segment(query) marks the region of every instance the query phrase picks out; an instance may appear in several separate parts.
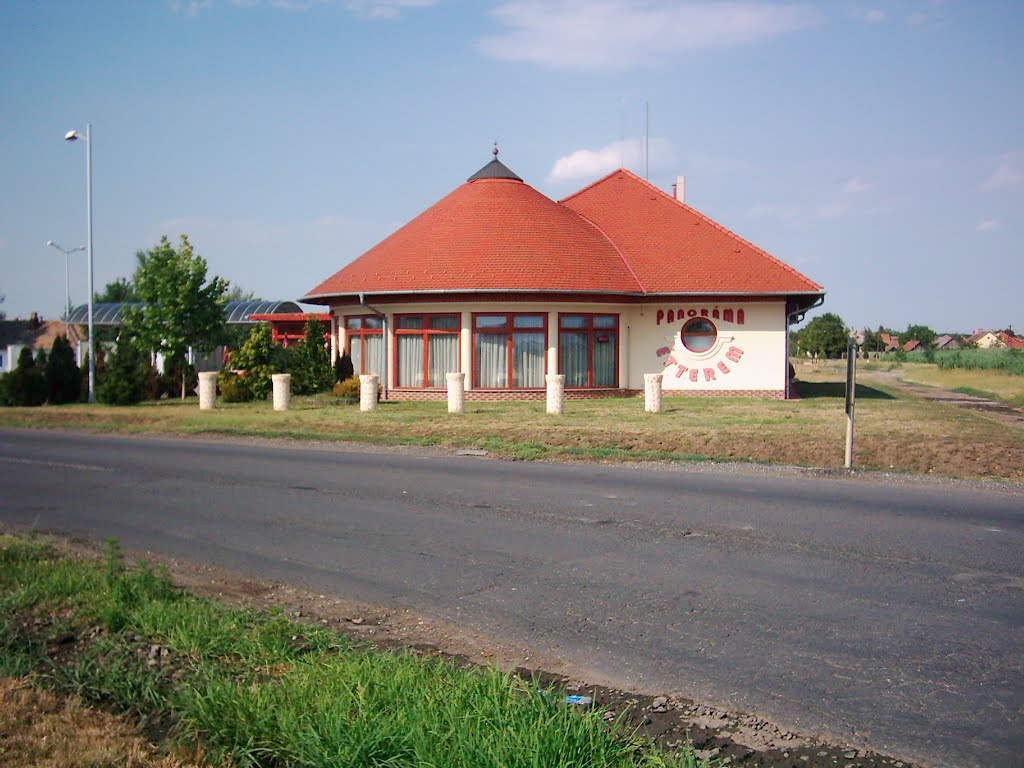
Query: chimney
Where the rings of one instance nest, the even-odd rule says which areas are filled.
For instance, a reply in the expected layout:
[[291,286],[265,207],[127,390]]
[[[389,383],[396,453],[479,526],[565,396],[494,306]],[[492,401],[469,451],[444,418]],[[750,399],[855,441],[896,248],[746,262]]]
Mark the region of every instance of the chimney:
[[676,182],[673,186],[675,199],[681,203],[685,203],[685,176],[678,174]]
[[30,319],[29,320],[30,326],[33,330],[39,328],[41,323],[37,312],[33,311],[30,315]]

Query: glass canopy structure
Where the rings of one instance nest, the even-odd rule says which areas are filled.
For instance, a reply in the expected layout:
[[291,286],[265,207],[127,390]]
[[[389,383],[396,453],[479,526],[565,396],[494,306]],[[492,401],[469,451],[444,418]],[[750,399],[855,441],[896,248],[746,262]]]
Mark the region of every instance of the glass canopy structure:
[[[251,315],[264,314],[300,314],[304,311],[293,301],[250,300],[251,301],[229,301],[225,308],[225,323],[229,325],[250,325],[261,321],[249,319]],[[127,307],[141,307],[142,303],[96,303],[93,307],[94,311],[93,322],[95,326],[111,326],[116,327],[122,325],[124,312]],[[67,322],[71,324],[85,324],[88,320],[88,305],[80,305],[72,309]]]

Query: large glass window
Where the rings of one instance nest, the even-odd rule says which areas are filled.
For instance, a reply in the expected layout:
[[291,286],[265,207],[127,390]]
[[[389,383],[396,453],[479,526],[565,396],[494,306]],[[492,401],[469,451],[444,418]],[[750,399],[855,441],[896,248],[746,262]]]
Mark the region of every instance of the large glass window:
[[458,315],[404,315],[396,317],[397,369],[397,383],[399,387],[423,388],[428,387],[446,387],[446,373],[459,371],[459,342],[460,320]]
[[349,353],[352,360],[354,372],[358,374],[375,374],[383,377],[385,356],[385,344],[383,332],[383,318],[375,315],[369,316],[354,316],[345,318],[347,341]]
[[618,315],[576,314],[560,314],[559,319],[559,372],[565,376],[566,388],[618,387]]
[[542,388],[544,384],[546,349],[546,314],[478,314],[473,316],[474,372],[474,388]]

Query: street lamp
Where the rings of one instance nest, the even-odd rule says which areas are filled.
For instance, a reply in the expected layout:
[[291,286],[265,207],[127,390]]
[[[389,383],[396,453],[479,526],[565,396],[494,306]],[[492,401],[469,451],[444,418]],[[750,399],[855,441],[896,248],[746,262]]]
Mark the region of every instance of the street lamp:
[[95,403],[95,346],[93,324],[93,296],[94,292],[93,275],[92,199],[91,144],[91,123],[87,123],[84,136],[73,130],[68,132],[65,136],[66,141],[75,141],[83,137],[86,144],[87,215],[88,290],[88,351],[89,361],[88,384],[88,403]]
[[64,253],[66,258],[66,295],[65,314],[64,319],[66,323],[70,317],[71,311],[69,287],[69,259],[70,253],[86,250],[85,246],[80,246],[68,249],[64,248],[58,243],[52,240],[48,240],[46,245],[54,248]]

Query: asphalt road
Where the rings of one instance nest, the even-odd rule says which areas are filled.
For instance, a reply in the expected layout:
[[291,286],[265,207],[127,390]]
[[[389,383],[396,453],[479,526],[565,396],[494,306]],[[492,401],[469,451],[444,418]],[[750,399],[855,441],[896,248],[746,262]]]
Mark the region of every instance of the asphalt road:
[[220,565],[358,600],[405,607],[533,647],[632,689],[677,693],[711,704],[756,713],[798,732],[828,734],[896,756],[938,766],[1022,766],[1024,758],[1024,496],[969,487],[727,472],[502,462],[483,459],[176,440],[0,430],[0,521],[102,538],[116,536],[127,546]]

